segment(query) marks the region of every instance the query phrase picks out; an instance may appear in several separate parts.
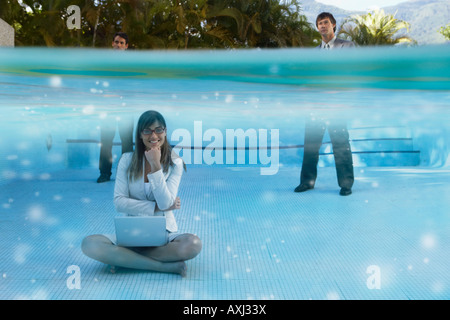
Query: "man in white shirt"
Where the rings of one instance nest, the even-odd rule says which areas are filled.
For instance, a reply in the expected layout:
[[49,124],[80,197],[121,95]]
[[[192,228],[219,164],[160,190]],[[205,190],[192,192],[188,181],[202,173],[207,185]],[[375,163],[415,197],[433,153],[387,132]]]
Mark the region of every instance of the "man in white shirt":
[[[345,121],[337,119],[326,119],[312,115],[312,119],[307,119],[305,126],[304,154],[299,185],[295,188],[294,192],[304,192],[314,188],[315,183],[317,176],[317,166],[319,158],[319,152],[325,132],[327,129],[331,140],[337,173],[338,184],[341,188],[340,195],[347,196],[351,194],[354,180],[354,175],[351,148],[349,142],[349,136]],[[319,14],[316,20],[316,25],[322,37],[322,42],[317,48],[330,50],[340,48],[355,46],[353,42],[336,38],[336,21],[331,13],[324,12]]]

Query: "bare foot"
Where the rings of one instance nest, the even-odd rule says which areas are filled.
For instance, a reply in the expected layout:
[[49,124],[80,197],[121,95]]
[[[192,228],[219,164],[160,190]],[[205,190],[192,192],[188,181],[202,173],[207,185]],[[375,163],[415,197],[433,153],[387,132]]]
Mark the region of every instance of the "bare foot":
[[111,264],[110,268],[110,272],[113,274],[115,274],[117,271],[117,267],[116,266],[112,266]]
[[177,262],[171,262],[161,263],[163,264],[163,268],[162,268],[157,271],[164,272],[173,273],[181,275],[182,277],[186,277],[187,273],[187,267],[184,261],[179,261]]
[[180,261],[182,262],[178,262],[179,266],[179,271],[176,273],[179,273],[182,277],[186,277],[187,275],[187,267],[184,261]]
[[[164,263],[165,267],[164,269],[158,271],[162,272],[166,272],[180,274],[182,277],[186,277],[187,273],[187,267],[184,261],[179,261],[181,262]],[[109,271],[113,274],[117,273],[118,267],[116,266],[110,265],[109,267]]]
[[187,273],[187,267],[184,261],[179,261],[175,262],[162,262],[159,268],[153,270],[156,271],[169,273],[173,273],[181,275],[182,277],[186,277]]

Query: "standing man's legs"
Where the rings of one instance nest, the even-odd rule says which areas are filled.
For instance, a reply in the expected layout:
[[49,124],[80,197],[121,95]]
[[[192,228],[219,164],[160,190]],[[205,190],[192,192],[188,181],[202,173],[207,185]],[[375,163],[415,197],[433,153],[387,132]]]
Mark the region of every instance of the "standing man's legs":
[[99,163],[100,176],[97,180],[98,184],[99,183],[105,182],[110,180],[112,165],[112,151],[113,141],[115,133],[116,127],[116,120],[112,117],[108,117],[101,122],[101,143]]
[[134,120],[132,115],[123,115],[118,122],[119,132],[120,137],[122,146],[122,155],[123,153],[132,152],[133,150],[133,134]]
[[338,122],[330,124],[328,128],[330,137],[332,144],[334,157],[335,161],[338,184],[341,188],[340,195],[349,195],[352,193],[351,189],[353,185],[354,181],[354,173],[351,148],[349,141],[349,136],[347,128],[345,122]]
[[319,158],[319,150],[322,144],[322,141],[326,128],[325,122],[319,120],[315,120],[307,119],[305,126],[305,130],[304,153],[301,173],[300,180],[300,185],[295,188],[294,192],[303,192],[313,188],[317,177],[317,166]]

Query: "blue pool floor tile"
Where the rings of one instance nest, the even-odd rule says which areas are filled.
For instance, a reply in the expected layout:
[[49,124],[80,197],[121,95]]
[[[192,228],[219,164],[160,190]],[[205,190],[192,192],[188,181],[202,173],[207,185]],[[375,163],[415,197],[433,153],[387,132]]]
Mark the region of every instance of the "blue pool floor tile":
[[445,168],[405,167],[377,167],[355,168],[355,182],[352,196],[340,197],[334,167],[320,168],[315,189],[301,194],[292,192],[299,181],[300,167],[281,167],[277,175],[263,176],[257,167],[204,167],[188,167],[178,191],[183,203],[176,215],[180,231],[198,234],[204,244],[199,256],[187,262],[188,270],[186,279],[177,275],[118,268],[113,274],[108,266],[90,259],[81,252],[80,243],[86,235],[112,232],[115,213],[112,201],[114,181],[100,184],[95,183],[98,173],[96,169],[79,169],[65,170],[32,180],[16,180],[0,186],[0,249],[2,253],[0,263],[0,299],[141,299],[164,300],[243,299],[259,300],[338,299],[450,299],[450,293],[450,196],[450,170]]

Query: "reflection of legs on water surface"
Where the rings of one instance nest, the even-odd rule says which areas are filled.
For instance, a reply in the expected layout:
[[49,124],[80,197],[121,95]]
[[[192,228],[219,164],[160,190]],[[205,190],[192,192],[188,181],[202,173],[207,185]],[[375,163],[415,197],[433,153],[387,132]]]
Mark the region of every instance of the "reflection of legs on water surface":
[[152,248],[128,248],[115,245],[108,238],[103,235],[91,235],[82,240],[82,250],[84,254],[93,259],[112,266],[161,272],[175,273],[186,277],[186,265],[184,261],[193,258],[198,255],[201,249],[201,241],[195,235],[181,235],[165,246]]

